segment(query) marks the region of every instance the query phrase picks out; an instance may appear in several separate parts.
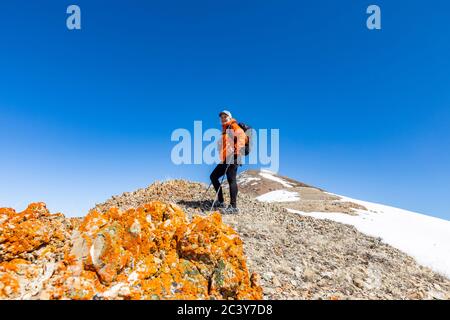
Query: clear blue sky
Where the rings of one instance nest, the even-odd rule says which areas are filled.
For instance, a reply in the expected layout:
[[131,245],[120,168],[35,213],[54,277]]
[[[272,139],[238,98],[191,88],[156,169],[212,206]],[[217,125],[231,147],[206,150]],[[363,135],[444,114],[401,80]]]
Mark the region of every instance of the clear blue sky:
[[[217,111],[227,105],[238,119],[252,124],[256,128],[279,128],[281,137],[281,173],[339,194],[392,205],[450,220],[450,3],[446,1],[297,1],[236,1],[183,1],[84,1],[17,0],[0,2],[0,205],[22,209],[31,201],[45,201],[52,211],[61,211],[68,215],[82,215],[95,204],[113,195],[148,185],[156,179],[183,177],[208,182],[210,168],[206,166],[173,166],[170,159],[172,129],[182,127],[191,128],[194,120],[203,120],[206,126],[217,126]],[[79,4],[82,11],[82,31],[68,31],[65,24],[67,5]],[[368,4],[379,4],[382,10],[382,31],[369,31],[365,25]]]

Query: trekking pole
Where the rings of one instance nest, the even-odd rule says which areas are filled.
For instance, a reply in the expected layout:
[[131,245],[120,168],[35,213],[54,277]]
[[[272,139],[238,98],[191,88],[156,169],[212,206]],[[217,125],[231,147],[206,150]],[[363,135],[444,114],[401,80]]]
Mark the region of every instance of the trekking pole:
[[214,206],[217,199],[219,193],[222,187],[222,185],[224,181],[228,168],[229,168],[230,164],[228,164],[224,174],[222,178],[222,180],[218,189],[216,192],[216,194],[213,202],[211,206],[210,211],[211,211]]
[[209,190],[211,187],[212,183],[211,181],[208,187],[204,193],[203,194],[200,201],[200,205],[203,209],[203,203],[205,200]]
[[202,198],[202,202],[204,200],[208,192],[211,187],[212,184],[211,181],[208,187],[204,193]]

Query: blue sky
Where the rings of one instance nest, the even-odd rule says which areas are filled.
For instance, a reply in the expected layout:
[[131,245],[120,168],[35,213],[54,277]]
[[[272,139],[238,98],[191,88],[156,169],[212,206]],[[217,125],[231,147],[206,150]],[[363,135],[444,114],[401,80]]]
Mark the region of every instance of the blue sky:
[[[280,173],[337,193],[450,219],[450,128],[450,30],[448,1],[252,1],[83,1],[20,1],[0,3],[0,205],[22,209],[31,201],[44,201],[52,211],[61,211],[68,215],[82,215],[97,202],[101,202],[113,195],[145,186],[157,179],[185,178],[208,182],[210,166],[175,166],[170,161],[171,132],[178,127],[192,128],[194,120],[204,120],[204,127],[218,125],[217,112],[226,105],[239,120],[250,123],[256,128],[280,128]],[[370,31],[365,27],[366,7],[377,3],[382,9],[382,31]],[[69,31],[65,24],[67,5],[79,4],[82,11],[82,31]]]

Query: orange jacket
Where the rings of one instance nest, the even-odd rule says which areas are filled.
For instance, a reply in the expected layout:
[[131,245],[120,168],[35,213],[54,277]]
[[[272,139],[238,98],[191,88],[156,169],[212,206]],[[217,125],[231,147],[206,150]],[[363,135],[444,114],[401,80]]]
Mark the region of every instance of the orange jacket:
[[231,119],[231,120],[224,124],[222,124],[222,131],[221,149],[220,147],[221,152],[220,157],[222,161],[226,161],[227,158],[232,155],[239,155],[242,148],[244,148],[247,140],[247,136],[241,127],[240,127],[235,119]]

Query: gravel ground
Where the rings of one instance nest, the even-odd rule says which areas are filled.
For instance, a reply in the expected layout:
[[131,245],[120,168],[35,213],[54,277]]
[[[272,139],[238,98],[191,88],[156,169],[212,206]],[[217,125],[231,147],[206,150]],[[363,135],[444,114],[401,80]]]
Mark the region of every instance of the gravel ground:
[[[251,196],[241,192],[238,199],[241,212],[236,215],[224,215],[223,220],[234,228],[240,235],[244,242],[244,247],[250,271],[260,273],[265,299],[450,299],[450,280],[415,262],[413,258],[373,237],[358,232],[354,227],[330,221],[314,219],[287,212],[281,205],[258,202]],[[155,183],[147,188],[113,197],[102,204],[98,204],[95,209],[102,211],[114,206],[124,209],[141,205],[153,200],[160,200],[178,204],[191,216],[195,214],[209,214],[208,207],[209,201],[201,198],[211,199],[215,196],[212,190],[205,194],[206,185],[180,180],[162,182]]]

